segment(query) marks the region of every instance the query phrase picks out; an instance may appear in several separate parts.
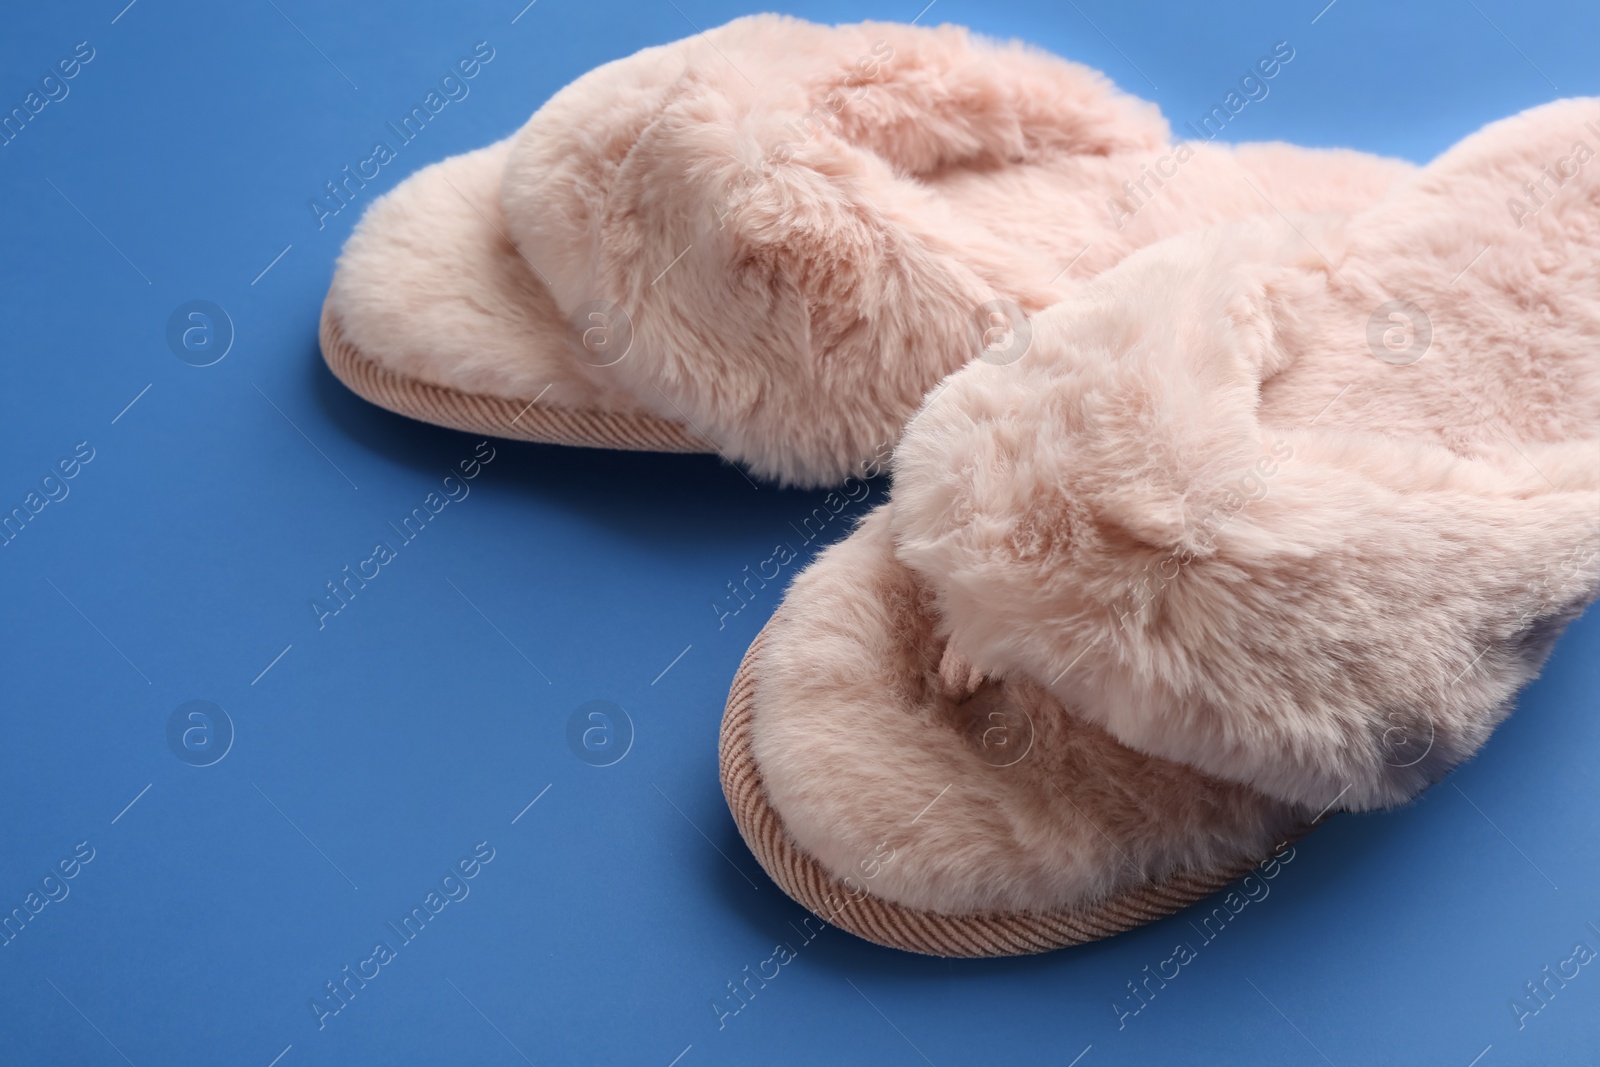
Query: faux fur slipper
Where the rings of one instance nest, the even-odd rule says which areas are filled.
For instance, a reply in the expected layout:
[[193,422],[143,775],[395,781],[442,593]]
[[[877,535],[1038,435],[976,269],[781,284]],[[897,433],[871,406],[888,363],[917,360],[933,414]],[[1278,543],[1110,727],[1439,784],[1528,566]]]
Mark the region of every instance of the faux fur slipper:
[[[352,389],[382,406],[430,422],[528,440],[657,450],[717,451],[760,475],[799,485],[836,484],[893,442],[929,387],[988,346],[1015,346],[1025,318],[1143,245],[1202,224],[1266,213],[1365,208],[1414,167],[1349,151],[1173,142],[1156,107],[1118,92],[1101,74],[1036,50],[976,39],[962,29],[872,23],[832,28],[765,14],[599,67],[557,94],[511,139],[425,168],[372,205],[345,247],[324,306],[321,343],[330,368]],[[1260,59],[1261,78],[1274,77],[1294,55],[1287,44]]]
[[789,894],[829,922],[885,945],[948,956],[1039,952],[1105,935],[1180,908],[1257,865],[1287,862],[1280,848],[1329,812],[1400,805],[1477,751],[1539,668],[1560,630],[1600,593],[1600,99],[1542,106],[1474,134],[1367,210],[1345,219],[1251,220],[1184,235],[1139,252],[1034,319],[1032,350],[1010,366],[975,361],[934,390],[896,448],[891,499],[801,574],[741,666],[724,718],[721,777],[737,823],[759,862]]

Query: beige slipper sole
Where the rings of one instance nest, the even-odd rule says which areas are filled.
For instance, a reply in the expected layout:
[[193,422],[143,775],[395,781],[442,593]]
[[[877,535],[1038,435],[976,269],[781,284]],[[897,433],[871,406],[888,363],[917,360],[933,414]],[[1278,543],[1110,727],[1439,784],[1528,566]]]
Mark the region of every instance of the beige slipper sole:
[[399,375],[366,356],[344,338],[330,300],[324,302],[318,335],[324,359],[335,376],[356,394],[381,407],[420,421],[479,434],[551,444],[624,450],[683,453],[716,453],[715,446],[681,423],[644,414],[558,408],[537,403],[537,397],[525,400],[469,393]]
[[[1190,871],[1124,891],[1091,906],[1046,911],[950,915],[900,906],[851,888],[820,865],[791,839],[768,797],[751,746],[750,728],[754,710],[755,681],[767,632],[765,628],[752,643],[734,677],[720,733],[719,764],[724,793],[741,836],[762,867],[786,894],[832,925],[885,947],[944,957],[991,957],[1033,954],[1101,939],[1170,915],[1234,882],[1270,857],[1208,871]],[[1277,849],[1300,839],[1323,820],[1298,825]]]

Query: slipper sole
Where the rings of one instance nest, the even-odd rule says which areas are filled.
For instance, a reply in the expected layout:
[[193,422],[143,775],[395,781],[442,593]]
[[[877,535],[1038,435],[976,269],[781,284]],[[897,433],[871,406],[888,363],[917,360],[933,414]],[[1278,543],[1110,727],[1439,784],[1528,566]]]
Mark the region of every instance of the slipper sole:
[[679,423],[646,414],[562,408],[537,404],[537,399],[521,400],[470,393],[399,375],[366,356],[344,338],[330,300],[324,302],[318,335],[324,360],[337,379],[362,398],[385,409],[420,421],[478,434],[543,443],[622,450],[685,453],[716,453],[716,448],[698,434]]
[[[764,870],[790,897],[827,922],[877,945],[934,956],[974,958],[1033,954],[1101,939],[1170,915],[1232,883],[1268,859],[1269,855],[1220,869],[1184,871],[1164,880],[1132,888],[1090,905],[1035,912],[998,912],[952,915],[901,906],[850,888],[793,842],[767,795],[751,744],[756,676],[767,632],[765,627],[751,644],[734,677],[720,732],[719,765],[724,793],[742,838]],[[1297,841],[1320,823],[1320,819],[1295,826],[1277,849]]]

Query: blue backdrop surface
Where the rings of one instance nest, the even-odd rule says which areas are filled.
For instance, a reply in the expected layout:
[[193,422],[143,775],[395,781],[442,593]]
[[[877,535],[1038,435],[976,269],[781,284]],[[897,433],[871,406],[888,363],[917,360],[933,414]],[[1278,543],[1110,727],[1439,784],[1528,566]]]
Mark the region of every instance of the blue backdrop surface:
[[[1600,615],[1579,621],[1486,750],[1415,804],[1385,815],[1339,816],[1302,843],[1262,896],[1208,941],[1194,909],[1108,941],[1035,958],[981,962],[918,959],[826,930],[736,1015],[712,1007],[804,917],[762,874],[736,834],[716,781],[716,732],[732,671],[781,594],[776,586],[720,625],[715,603],[820,497],[753,485],[714,458],[615,454],[493,442],[417,425],[364,404],[332,379],[317,356],[316,321],[335,255],[363,207],[419,166],[507,135],[558,88],[595,65],[756,10],[721,0],[317,4],[304,0],[99,0],[8,9],[0,42],[0,111],[46,99],[0,146],[1,508],[50,499],[0,554],[5,639],[0,794],[0,913],[24,912],[0,937],[0,1062],[20,1064],[552,1064],[914,1063],[1507,1065],[1600,1063],[1600,966],[1573,962],[1600,947]],[[1296,58],[1227,129],[1226,138],[1352,146],[1424,161],[1486,122],[1558,96],[1600,92],[1600,12],[1593,3],[1323,1],[1158,7],[1097,1],[936,0],[919,17],[1027,40],[1100,68],[1181,122],[1208,111],[1275,42],[1290,41]],[[347,208],[321,218],[307,204],[482,41],[494,58]],[[465,460],[482,472],[332,618],[308,606]],[[597,767],[568,741],[571,716],[591,700],[611,703],[617,761]],[[817,21],[916,18],[921,0],[817,1],[787,8]],[[1197,956],[1151,998],[1129,993],[1181,941]],[[369,960],[381,940],[394,955],[342,1002],[317,999]],[[212,325],[199,357],[168,338],[197,306]],[[432,892],[446,903],[406,936],[397,931]]]

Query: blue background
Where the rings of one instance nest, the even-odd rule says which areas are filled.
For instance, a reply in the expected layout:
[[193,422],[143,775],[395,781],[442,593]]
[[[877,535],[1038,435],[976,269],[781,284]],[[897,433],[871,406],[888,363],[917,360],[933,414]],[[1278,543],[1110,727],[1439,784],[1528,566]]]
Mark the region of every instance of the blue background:
[[[300,0],[99,0],[10,8],[0,46],[0,109],[10,110],[81,39],[96,56],[0,155],[0,337],[4,337],[0,510],[18,505],[50,466],[86,439],[96,456],[0,556],[5,638],[0,762],[0,913],[16,907],[80,840],[96,855],[0,954],[0,1061],[22,1064],[640,1063],[997,1063],[1547,1064],[1600,1062],[1600,966],[1587,966],[1519,1029],[1510,1001],[1583,942],[1600,947],[1600,718],[1596,713],[1600,616],[1580,620],[1485,752],[1415,804],[1390,814],[1335,817],[1178,978],[1120,1027],[1114,1001],[1192,931],[1193,911],[1088,947],[1012,961],[937,961],[884,950],[829,929],[721,1029],[710,1004],[803,918],[742,848],[717,786],[715,738],[731,673],[780,594],[775,586],[719,630],[711,603],[817,503],[814,495],[753,486],[714,458],[613,454],[504,443],[473,486],[320,632],[308,604],[475,449],[476,439],[389,416],[346,393],[319,361],[315,326],[335,255],[362,207],[418,166],[506,135],[554,91],[594,65],[757,9],[708,0],[521,2],[321,4]],[[1596,5],[1463,0],[1400,5],[1348,0],[1188,6],[941,0],[922,17],[1031,41],[1101,69],[1181,122],[1209,110],[1278,39],[1298,55],[1225,136],[1359,147],[1424,161],[1485,122],[1562,95],[1600,92]],[[365,192],[320,231],[306,203],[483,39],[497,56]],[[482,840],[496,851],[469,887],[321,1030],[309,1003]],[[222,305],[237,334],[225,359],[201,369],[177,360],[164,338],[170,313],[195,298]],[[165,731],[175,708],[197,698],[225,707],[237,734],[225,759],[201,769],[177,759]],[[590,699],[626,708],[636,736],[622,761],[599,769],[579,760],[565,739],[568,716]],[[815,20],[913,19],[921,0],[792,5]]]

